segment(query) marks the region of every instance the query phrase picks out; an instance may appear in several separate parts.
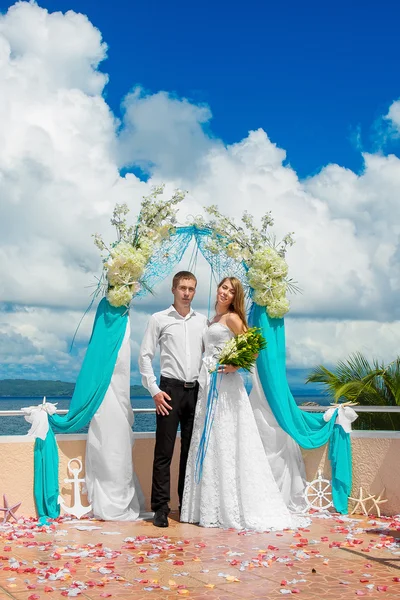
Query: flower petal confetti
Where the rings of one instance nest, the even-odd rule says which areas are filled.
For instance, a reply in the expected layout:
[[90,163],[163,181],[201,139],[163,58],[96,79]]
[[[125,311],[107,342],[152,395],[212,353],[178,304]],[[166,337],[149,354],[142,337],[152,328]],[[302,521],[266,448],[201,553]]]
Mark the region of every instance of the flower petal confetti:
[[[25,590],[24,597],[34,600],[56,597],[77,598],[96,592],[98,598],[131,597],[141,599],[155,593],[191,597],[196,595],[200,578],[206,596],[218,598],[219,585],[228,586],[242,597],[259,596],[260,588],[252,589],[263,577],[253,577],[268,569],[267,578],[278,582],[276,594],[307,596],[321,574],[329,576],[330,588],[339,596],[388,597],[398,595],[400,580],[397,569],[390,567],[390,561],[400,556],[400,517],[382,517],[373,521],[333,515],[313,516],[309,530],[279,532],[279,546],[276,532],[259,533],[248,531],[203,530],[195,526],[185,526],[185,538],[181,537],[182,528],[173,522],[167,535],[160,535],[150,522],[108,524],[86,519],[82,531],[76,528],[77,522],[63,517],[50,524],[39,526],[35,519],[21,519],[0,529],[0,585],[11,594],[18,595]],[[346,558],[346,564],[336,558],[346,547],[354,553]],[[369,549],[368,563],[359,549]],[[111,535],[103,536],[105,530]]]

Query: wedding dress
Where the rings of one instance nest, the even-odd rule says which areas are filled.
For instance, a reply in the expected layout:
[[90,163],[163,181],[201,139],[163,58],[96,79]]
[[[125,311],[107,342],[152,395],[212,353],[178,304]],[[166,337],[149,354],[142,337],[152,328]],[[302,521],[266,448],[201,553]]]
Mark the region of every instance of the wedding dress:
[[138,518],[143,500],[143,495],[138,481],[133,469],[132,458],[132,450],[134,439],[132,428],[134,417],[130,400],[130,326],[128,318],[126,332],[118,356],[110,384],[102,403],[91,421],[87,435],[86,458],[86,487],[94,516],[101,519],[110,520],[130,521]]
[[218,527],[264,531],[271,528],[281,529],[307,525],[308,521],[304,518],[292,514],[287,507],[273,475],[258,429],[251,405],[240,374],[236,372],[218,375],[217,380],[218,396],[215,406],[215,412],[200,482],[196,483],[196,458],[205,420],[209,382],[210,378],[207,367],[218,355],[224,343],[233,337],[233,333],[223,324],[215,323],[208,328],[205,340],[205,355],[199,379],[200,387],[192,439],[188,458],[181,515],[181,521],[195,523],[205,527]]
[[250,401],[259,432],[273,475],[287,507],[294,512],[303,512],[306,508],[304,494],[306,483],[305,465],[300,448],[293,438],[286,433],[279,425],[267,401],[256,368],[252,378],[253,385],[250,395]]

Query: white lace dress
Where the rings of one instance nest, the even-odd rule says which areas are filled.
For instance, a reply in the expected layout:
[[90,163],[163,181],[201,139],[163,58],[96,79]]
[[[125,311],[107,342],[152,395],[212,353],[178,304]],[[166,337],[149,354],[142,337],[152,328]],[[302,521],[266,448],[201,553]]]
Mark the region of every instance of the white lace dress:
[[[195,523],[205,527],[218,527],[264,531],[271,528],[282,529],[305,525],[307,521],[303,518],[291,514],[284,501],[273,476],[263,445],[244,383],[239,373],[222,374],[218,376],[219,391],[206,455],[204,459],[202,477],[198,484],[195,479],[196,456],[204,424],[207,402],[209,375],[204,363],[199,378],[200,387],[192,439],[188,458],[181,515],[181,521]],[[206,346],[204,362],[208,364],[211,356],[219,355],[220,347],[234,335],[227,327],[219,323],[214,323],[208,329],[205,342]]]

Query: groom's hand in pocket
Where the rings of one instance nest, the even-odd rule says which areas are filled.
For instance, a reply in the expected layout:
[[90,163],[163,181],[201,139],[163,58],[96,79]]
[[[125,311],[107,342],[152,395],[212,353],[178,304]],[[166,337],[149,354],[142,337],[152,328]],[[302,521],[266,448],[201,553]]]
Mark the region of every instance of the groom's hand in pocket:
[[156,409],[156,413],[163,416],[167,416],[172,407],[167,401],[171,401],[170,396],[165,392],[161,391],[153,397],[155,403]]

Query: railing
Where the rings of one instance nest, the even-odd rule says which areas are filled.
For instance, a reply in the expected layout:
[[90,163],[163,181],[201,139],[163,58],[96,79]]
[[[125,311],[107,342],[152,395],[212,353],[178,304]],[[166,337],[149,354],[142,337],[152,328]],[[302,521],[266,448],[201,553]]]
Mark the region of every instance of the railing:
[[[0,417],[3,416],[22,416],[25,414],[20,409],[18,410],[6,410],[0,411]],[[146,413],[150,414],[151,413],[155,413],[155,408],[133,408],[134,415],[135,414]],[[58,409],[60,410],[56,410],[56,414],[63,415],[68,413],[68,409]]]
[[[387,438],[385,437],[400,439],[400,406],[353,406],[354,410],[360,414],[360,418],[353,425],[352,437],[376,437]],[[141,424],[140,421],[136,421],[135,434],[141,436],[148,434],[154,435],[155,427],[155,421],[151,420]],[[26,432],[20,429],[16,422],[12,422],[11,430],[5,434],[0,432],[0,438],[4,439],[15,436],[25,436]],[[325,406],[320,405],[316,406],[299,406],[300,410],[310,413],[323,413],[332,407],[331,405]],[[133,408],[133,412],[135,416],[148,415],[147,419],[156,412],[154,407],[147,408]],[[25,414],[20,410],[0,410],[0,417],[21,417]],[[68,409],[58,409],[55,414],[64,415],[68,413]],[[88,428],[84,428],[80,433],[84,433]]]
[[[400,406],[357,406],[359,405],[351,407],[358,413],[400,413]],[[332,405],[324,406],[320,406],[298,406],[299,409],[306,412],[324,412],[333,407]],[[0,417],[5,416],[22,416],[25,414],[20,410],[0,410]],[[133,414],[150,414],[155,413],[155,408],[133,408]],[[56,414],[64,415],[68,413],[68,409],[56,410]],[[340,407],[340,404],[334,406]]]

